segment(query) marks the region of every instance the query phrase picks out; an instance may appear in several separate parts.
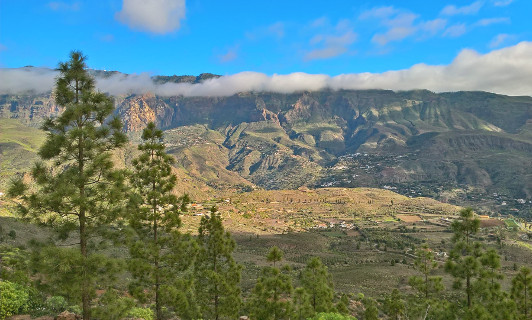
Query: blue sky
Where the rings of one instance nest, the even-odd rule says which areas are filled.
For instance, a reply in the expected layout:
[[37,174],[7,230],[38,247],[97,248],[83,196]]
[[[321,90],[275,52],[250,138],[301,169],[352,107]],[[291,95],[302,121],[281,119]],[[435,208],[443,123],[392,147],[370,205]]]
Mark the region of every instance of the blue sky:
[[[245,71],[253,71],[269,74],[286,74],[294,72],[334,75],[346,73],[377,72],[405,69],[415,64],[446,65],[452,62],[460,51],[467,48],[483,53],[532,40],[532,0],[403,1],[283,0],[254,1],[184,0],[116,0],[80,1],[0,0],[0,67],[9,68],[28,65],[52,67],[68,58],[68,52],[74,49],[81,50],[89,57],[90,68],[114,70],[130,73],[148,72],[152,74],[196,74],[207,72],[229,75]],[[152,1],[147,9],[141,4]]]

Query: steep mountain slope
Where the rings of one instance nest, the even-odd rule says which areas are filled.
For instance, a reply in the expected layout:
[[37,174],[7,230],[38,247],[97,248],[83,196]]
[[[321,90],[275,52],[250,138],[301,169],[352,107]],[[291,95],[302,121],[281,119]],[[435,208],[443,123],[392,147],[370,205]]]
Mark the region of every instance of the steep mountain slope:
[[[151,120],[166,130],[170,153],[175,155],[179,166],[191,176],[218,190],[226,188],[247,189],[254,185],[268,189],[296,188],[302,185],[312,186],[387,187],[405,194],[425,195],[462,204],[471,203],[493,209],[528,211],[532,194],[532,97],[511,97],[482,92],[433,93],[425,90],[397,92],[385,90],[341,91],[324,91],[287,94],[247,92],[228,97],[161,97],[150,94],[115,97],[116,111],[133,137]],[[58,114],[61,110],[55,107],[51,96],[3,95],[0,99],[0,118],[18,118],[24,124],[35,126],[45,117]],[[159,81],[199,81],[195,79],[162,79]]]

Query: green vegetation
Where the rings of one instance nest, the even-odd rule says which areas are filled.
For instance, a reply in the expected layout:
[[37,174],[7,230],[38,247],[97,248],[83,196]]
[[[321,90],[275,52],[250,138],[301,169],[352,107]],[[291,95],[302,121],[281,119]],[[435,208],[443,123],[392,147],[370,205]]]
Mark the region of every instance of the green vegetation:
[[[73,51],[70,62],[61,64],[55,99],[66,109],[58,118],[46,121],[43,127],[48,134],[38,153],[42,162],[37,162],[29,175],[13,181],[8,194],[14,199],[1,201],[6,213],[16,206],[24,222],[10,215],[0,217],[0,319],[27,312],[35,317],[69,311],[90,319],[234,319],[247,314],[253,319],[410,319],[479,319],[514,320],[531,318],[531,259],[527,234],[515,220],[479,219],[475,212],[424,198],[411,198],[388,191],[369,189],[307,189],[282,191],[248,190],[249,184],[233,192],[193,202],[177,188],[182,172],[174,167],[174,155],[185,154],[180,164],[214,176],[229,165],[259,180],[275,178],[268,166],[280,168],[277,174],[295,173],[292,177],[307,178],[304,172],[284,167],[289,160],[299,165],[308,165],[311,157],[325,158],[345,147],[342,120],[328,122],[326,114],[312,113],[318,103],[307,97],[296,103],[302,114],[287,109],[282,127],[276,113],[265,113],[268,120],[233,127],[224,134],[199,126],[189,129],[202,135],[195,148],[182,149],[174,144],[170,156],[161,130],[153,123],[148,123],[139,140],[138,152],[125,151],[126,140],[109,98],[95,92],[81,53]],[[439,111],[405,98],[401,103],[387,102],[385,108],[367,105],[363,115],[385,127],[390,119],[403,126],[415,125],[420,129],[461,127],[489,131],[496,144],[505,141],[489,123],[460,113],[440,121],[431,116]],[[220,143],[235,153],[221,159],[203,152],[220,148]],[[423,137],[411,143],[415,147],[442,137],[445,133]],[[299,149],[311,141],[329,151],[316,155],[316,148]],[[115,170],[115,157],[121,157],[128,169]],[[28,140],[20,148],[34,153]],[[216,142],[213,148],[200,146],[205,141]],[[379,142],[368,136],[365,147]],[[192,158],[202,166],[185,165]],[[207,163],[216,160],[217,172]],[[420,113],[433,120],[419,120]],[[410,95],[431,95],[426,92],[415,92]],[[313,124],[305,126],[300,117]]]
[[[40,271],[48,275],[48,284],[55,287],[60,292],[65,292],[73,301],[82,300],[83,320],[90,319],[91,303],[95,295],[96,285],[101,282],[110,284],[113,272],[117,266],[114,261],[98,253],[93,238],[101,226],[112,224],[120,211],[123,198],[124,184],[124,174],[113,169],[110,151],[124,145],[126,139],[121,130],[121,121],[115,117],[109,120],[113,110],[113,103],[106,95],[94,91],[94,81],[86,71],[85,57],[79,52],[72,52],[70,61],[59,65],[60,76],[57,80],[56,91],[56,100],[58,104],[65,107],[65,111],[56,119],[48,119],[42,127],[48,132],[47,139],[38,152],[41,159],[53,162],[53,167],[41,162],[36,163],[32,171],[32,177],[38,187],[27,192],[28,187],[21,179],[13,181],[9,191],[12,196],[21,196],[22,204],[19,208],[23,216],[38,222],[51,225],[60,231],[60,236],[65,240],[72,231],[77,231],[79,250],[49,246],[41,248]],[[65,268],[57,268],[57,265],[65,265]]]
[[512,281],[511,295],[517,305],[519,315],[525,319],[527,319],[531,313],[532,308],[531,304],[530,297],[532,286],[532,277],[531,272],[529,268],[523,267],[515,277]]
[[134,231],[133,237],[128,241],[130,257],[128,264],[128,269],[134,279],[130,285],[130,292],[144,303],[155,302],[155,318],[159,320],[163,318],[162,310],[163,304],[162,292],[177,291],[186,289],[180,286],[184,282],[177,279],[182,272],[190,267],[192,261],[186,258],[194,248],[189,241],[187,242],[178,230],[180,223],[179,215],[181,211],[185,211],[189,201],[187,195],[179,199],[172,193],[176,183],[176,176],[172,174],[171,165],[174,159],[165,152],[165,146],[162,142],[163,137],[162,131],[156,128],[154,123],[149,123],[142,135],[142,143],[137,147],[141,152],[140,156],[133,160],[133,170],[130,180],[133,186],[128,207],[129,215],[129,225]]
[[15,283],[7,281],[0,281],[0,319],[3,320],[12,315],[20,313],[26,311],[29,297],[28,292],[21,286]]
[[0,118],[0,190],[5,190],[8,186],[9,181],[12,177],[25,171],[32,166],[34,162],[38,159],[37,152],[39,148],[45,140],[45,135],[41,130],[23,125],[19,120]]
[[[252,317],[258,319],[289,319],[292,312],[292,302],[291,298],[293,293],[292,279],[290,275],[290,267],[286,266],[281,268],[267,266],[262,269],[259,277],[249,299],[249,310]],[[269,252],[267,256],[269,261],[275,263],[281,261],[282,255],[277,247],[273,247]]]
[[241,266],[234,261],[233,254],[236,244],[230,234],[223,229],[221,217],[216,208],[212,207],[209,218],[206,216],[202,217],[198,233],[197,241],[199,246],[199,250],[194,266],[195,286],[195,290],[201,315],[205,318],[219,320],[217,319],[233,318],[237,315],[241,304],[241,290],[239,285],[241,278],[240,272]]
[[319,258],[313,257],[308,262],[301,275],[301,280],[302,286],[309,296],[310,303],[314,312],[318,313],[322,312],[326,312],[332,309],[334,293],[333,288],[332,279],[327,269]]

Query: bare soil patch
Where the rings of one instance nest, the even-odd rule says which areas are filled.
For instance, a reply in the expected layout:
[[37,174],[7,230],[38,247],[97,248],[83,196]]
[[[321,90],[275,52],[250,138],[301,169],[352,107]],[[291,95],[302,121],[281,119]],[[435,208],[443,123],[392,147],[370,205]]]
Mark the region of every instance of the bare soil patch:
[[398,217],[401,221],[409,223],[417,222],[421,221],[421,218],[419,216],[415,215],[407,215],[401,214],[397,215],[397,219]]

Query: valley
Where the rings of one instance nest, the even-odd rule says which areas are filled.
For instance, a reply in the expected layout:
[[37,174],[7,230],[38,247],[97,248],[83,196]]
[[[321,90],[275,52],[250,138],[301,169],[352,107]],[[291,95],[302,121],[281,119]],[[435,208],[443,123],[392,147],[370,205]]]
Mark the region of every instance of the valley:
[[[390,189],[407,196],[424,196],[457,205],[474,207],[487,213],[530,217],[532,206],[532,97],[512,97],[480,92],[433,93],[425,90],[398,92],[380,90],[350,91],[323,91],[288,94],[247,92],[228,97],[162,97],[151,94],[115,97],[115,114],[121,118],[133,143],[138,142],[140,131],[148,121],[154,121],[165,130],[165,141],[169,151],[176,159],[176,168],[193,179],[213,190],[251,190],[255,188],[270,190],[296,189],[304,185],[311,188],[332,187],[369,187]],[[26,127],[38,128],[44,118],[61,113],[51,95],[1,95],[0,100],[0,117]],[[2,141],[3,159],[29,158],[24,153],[30,152],[24,141]],[[12,166],[5,164],[3,172],[21,172],[25,164],[15,161]],[[32,139],[43,140],[34,128],[27,132]],[[157,81],[185,81],[169,77]]]
[[[202,220],[214,205],[219,210],[224,226],[233,236],[237,245],[233,257],[242,267],[242,293],[249,297],[264,267],[270,265],[265,256],[274,245],[284,252],[283,266],[290,266],[290,274],[296,282],[310,257],[319,257],[328,268],[334,283],[337,298],[344,293],[349,297],[351,312],[360,313],[362,309],[358,293],[376,297],[386,296],[393,287],[408,295],[416,294],[408,280],[415,274],[416,248],[427,245],[434,251],[437,267],[432,274],[443,278],[445,300],[458,299],[456,291],[451,290],[453,278],[443,269],[453,246],[451,224],[464,206],[474,207],[481,220],[477,239],[501,255],[502,288],[508,291],[519,266],[532,266],[529,218],[531,214],[532,145],[529,120],[532,107],[532,98],[499,96],[486,93],[435,94],[425,91],[398,92],[380,91],[334,91],[288,95],[247,93],[227,98],[167,98],[151,95],[115,97],[115,112],[124,122],[129,143],[113,153],[113,161],[118,168],[131,168],[133,159],[140,155],[137,146],[141,141],[141,131],[147,122],[155,121],[163,128],[166,151],[175,160],[172,170],[177,179],[173,192],[178,196],[187,194],[192,198],[187,210],[181,216],[181,231],[196,236]],[[11,178],[23,176],[28,182],[28,172],[39,157],[37,153],[45,138],[39,127],[47,116],[57,116],[61,111],[50,96],[4,96],[0,108],[1,192],[5,192]],[[33,240],[51,241],[60,247],[71,247],[76,234],[65,240],[58,240],[50,228],[21,222],[15,215],[15,203],[4,196],[0,199],[1,245],[26,249],[32,246]],[[106,256],[127,258],[124,248],[116,245],[103,249]],[[488,111],[496,112],[504,103],[521,113],[516,120],[511,112],[487,116]],[[479,96],[488,99],[479,112],[468,109]],[[458,102],[467,94],[475,96],[464,102]],[[497,123],[500,115],[509,118],[503,123]]]

